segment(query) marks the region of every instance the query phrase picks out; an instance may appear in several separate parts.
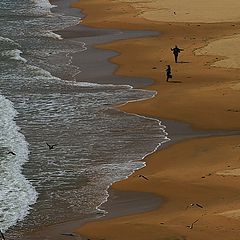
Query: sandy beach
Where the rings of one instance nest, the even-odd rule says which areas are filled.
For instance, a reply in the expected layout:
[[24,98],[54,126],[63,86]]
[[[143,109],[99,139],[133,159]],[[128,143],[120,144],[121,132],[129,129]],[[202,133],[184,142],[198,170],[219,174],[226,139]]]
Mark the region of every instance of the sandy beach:
[[[67,75],[58,76],[68,80],[102,84],[131,85],[135,88],[157,91],[157,96],[147,100],[131,102],[115,107],[121,111],[158,119],[165,125],[170,141],[162,145],[157,151],[145,157],[146,166],[124,180],[113,184],[108,191],[110,195],[108,200],[100,207],[109,213],[103,217],[101,212],[96,220],[95,215],[79,219],[66,220],[63,216],[59,224],[44,226],[31,232],[26,231],[22,239],[56,239],[64,240],[68,238],[87,240],[119,239],[144,240],[154,239],[163,240],[201,240],[205,239],[234,240],[239,239],[240,207],[239,191],[240,163],[240,139],[239,135],[240,125],[240,67],[238,46],[240,42],[240,17],[239,10],[240,4],[238,0],[224,0],[196,1],[192,4],[189,0],[161,0],[142,1],[138,0],[82,0],[78,2],[73,0],[63,1],[55,0],[50,2],[57,5],[64,12],[79,16],[79,8],[86,17],[79,24],[57,32],[64,39],[88,43],[88,51],[71,55],[71,62],[82,71],[73,76]],[[175,63],[171,48],[176,45],[185,50],[180,53],[178,63]],[[173,78],[167,83],[165,71],[167,65],[171,65]],[[66,56],[60,55],[49,57],[51,63],[61,62]]]
[[[135,102],[119,107],[124,111],[152,117],[159,119],[168,119],[189,124],[195,131],[205,131],[206,135],[182,140],[174,144],[170,144],[144,159],[148,165],[134,174],[126,180],[116,183],[111,188],[117,191],[134,192],[144,192],[154,194],[160,197],[163,201],[157,209],[149,212],[130,215],[89,223],[77,229],[76,232],[87,239],[197,239],[226,239],[231,240],[239,238],[240,201],[238,194],[240,139],[238,134],[233,135],[232,130],[239,131],[240,125],[239,90],[239,52],[236,47],[239,42],[239,14],[237,10],[240,3],[236,0],[218,2],[214,0],[209,2],[199,1],[191,5],[187,0],[181,1],[181,6],[176,0],[143,2],[139,1],[118,1],[100,0],[82,1],[72,6],[81,8],[87,16],[82,23],[97,28],[108,28],[157,31],[160,35],[149,37],[116,41],[109,44],[98,45],[97,48],[115,50],[119,55],[111,57],[111,62],[118,66],[114,73],[118,76],[142,77],[154,80],[153,84],[144,88],[159,92],[155,98],[140,102]],[[180,53],[179,62],[175,64],[170,48],[176,45],[185,50]],[[165,69],[167,64],[171,64],[173,77],[170,82],[166,82]],[[212,131],[224,131],[225,136],[211,136]],[[148,180],[138,176],[144,175]]]

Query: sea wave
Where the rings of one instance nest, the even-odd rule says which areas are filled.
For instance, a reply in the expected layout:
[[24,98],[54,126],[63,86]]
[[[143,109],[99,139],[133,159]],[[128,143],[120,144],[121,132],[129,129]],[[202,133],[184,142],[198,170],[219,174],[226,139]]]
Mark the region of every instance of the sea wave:
[[11,39],[6,37],[0,36],[0,51],[3,50],[10,50],[21,47],[20,44]]
[[12,60],[22,61],[22,62],[26,63],[27,61],[26,59],[21,56],[21,55],[23,52],[21,50],[17,49],[12,49],[14,50],[9,50],[3,51],[0,53],[2,57],[6,57]]
[[41,34],[42,36],[51,38],[61,40],[63,39],[60,34],[57,34],[51,31],[43,31]]
[[51,14],[51,10],[53,7],[57,7],[56,6],[51,4],[48,0],[32,0],[32,1],[35,5],[35,9],[38,10],[39,13],[44,14]]
[[1,180],[0,185],[0,214],[1,230],[4,232],[10,227],[16,224],[20,220],[21,220],[28,214],[31,205],[35,203],[37,198],[37,193],[35,189],[27,179],[22,175],[22,166],[28,159],[28,144],[16,123],[14,120],[18,112],[13,108],[13,103],[0,94],[0,130],[1,128],[0,137],[0,176]]

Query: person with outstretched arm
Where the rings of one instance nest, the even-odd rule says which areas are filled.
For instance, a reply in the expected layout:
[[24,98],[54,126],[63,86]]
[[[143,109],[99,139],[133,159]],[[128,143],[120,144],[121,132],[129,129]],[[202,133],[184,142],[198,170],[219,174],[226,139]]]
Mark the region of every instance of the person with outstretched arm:
[[179,53],[184,50],[179,48],[178,47],[176,44],[174,48],[171,48],[171,52],[172,51],[174,55],[175,61],[177,63]]

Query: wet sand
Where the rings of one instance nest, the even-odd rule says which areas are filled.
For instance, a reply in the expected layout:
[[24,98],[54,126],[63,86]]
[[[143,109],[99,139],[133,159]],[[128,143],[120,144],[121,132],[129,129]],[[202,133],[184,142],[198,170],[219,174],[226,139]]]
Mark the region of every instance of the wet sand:
[[[143,36],[148,36],[157,35],[157,32],[137,31],[126,31],[110,29],[98,29],[90,28],[83,26],[74,26],[64,30],[56,32],[56,33],[61,35],[63,38],[70,39],[73,41],[83,42],[88,44],[86,46],[87,50],[80,53],[75,53],[71,54],[72,60],[72,64],[80,68],[80,73],[74,76],[60,76],[67,80],[73,80],[79,82],[83,82],[104,84],[125,85],[130,85],[136,88],[140,88],[152,84],[153,80],[142,77],[132,77],[114,76],[113,73],[118,69],[117,65],[109,62],[108,59],[112,58],[118,55],[118,53],[114,51],[108,51],[95,47],[96,44],[101,44],[118,40],[124,39],[135,38]],[[57,58],[63,59],[64,56],[59,55],[57,56],[53,56],[51,60],[54,64]]]
[[[239,166],[239,136],[234,137],[218,137],[189,140],[168,147],[147,158],[147,167],[139,171],[127,180],[118,183],[113,186],[116,189],[123,191],[136,191],[151,192],[163,196],[164,201],[157,210],[141,214],[137,214],[129,216],[89,223],[77,230],[78,233],[91,239],[202,239],[236,239],[239,237],[239,210],[240,204],[238,195],[239,189],[238,178],[233,176],[226,176],[215,173],[223,169],[231,169]],[[148,182],[138,177],[139,173],[149,178]],[[191,230],[189,227],[195,220],[199,220]],[[192,203],[201,205],[203,207],[191,206]],[[229,212],[230,208],[233,212]]]

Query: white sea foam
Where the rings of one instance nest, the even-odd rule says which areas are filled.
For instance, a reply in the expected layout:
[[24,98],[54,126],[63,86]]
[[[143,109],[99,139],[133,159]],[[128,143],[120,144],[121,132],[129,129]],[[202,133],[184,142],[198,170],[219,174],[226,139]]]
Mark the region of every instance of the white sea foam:
[[[22,220],[28,213],[31,205],[35,203],[37,198],[37,193],[34,187],[30,183],[22,174],[22,166],[28,159],[28,145],[23,134],[19,132],[20,128],[16,124],[14,120],[17,114],[16,110],[13,107],[13,103],[1,95],[0,96],[0,147],[1,145],[0,154],[0,179],[1,177],[0,186],[0,215],[1,229],[3,232],[18,222],[16,221]],[[9,151],[13,152],[17,155],[8,154]]]
[[12,39],[0,36],[0,42],[2,46],[3,44],[5,48],[8,47],[8,49],[11,48],[21,47],[20,44],[19,44],[13,40]]
[[43,69],[36,66],[30,65],[28,65],[28,69],[31,70],[34,75],[33,78],[36,77],[36,78],[47,79],[52,79],[52,80],[54,79],[59,81],[63,81],[61,79],[54,76],[49,72]]
[[51,8],[56,7],[56,6],[51,4],[48,0],[32,0],[32,2],[33,2],[40,13],[46,13],[44,14],[48,13],[51,14]]
[[18,49],[14,49],[12,50],[7,50],[2,52],[1,55],[7,57],[9,57],[9,59],[20,61],[21,61],[25,63],[28,61],[25,58],[21,57],[22,51]]
[[0,36],[0,40],[1,42],[5,42],[16,43],[14,41],[8,38]]
[[45,37],[56,39],[62,40],[64,38],[60,37],[62,36],[51,31],[44,31],[44,33],[43,31],[41,35]]
[[43,69],[36,66],[30,65],[28,65],[28,67],[34,74],[33,78],[37,78],[53,80],[57,82],[59,84],[63,84],[80,87],[85,88],[91,88],[104,89],[108,88],[115,89],[132,89],[133,87],[129,85],[122,85],[106,84],[102,84],[87,82],[79,82],[67,80],[64,80],[54,76],[49,72]]
[[[161,141],[157,144],[153,150],[145,154],[141,159],[141,161],[134,161],[127,163],[131,165],[131,168],[127,167],[127,169],[132,169],[129,173],[129,174],[124,177],[122,177],[119,179],[114,180],[111,184],[110,183],[105,191],[105,197],[102,201],[97,207],[96,205],[96,210],[104,214],[104,215],[109,213],[102,209],[101,210],[101,206],[108,201],[109,196],[109,190],[113,184],[124,179],[126,179],[130,177],[133,173],[142,168],[146,166],[146,162],[144,160],[147,156],[151,155],[159,149],[161,145],[171,140],[168,136],[168,134],[166,130],[165,132],[166,126],[162,125],[161,121],[157,119],[140,115],[139,114],[129,113],[125,112],[125,114],[134,115],[141,118],[148,119],[154,121],[158,123],[159,127],[162,131],[162,133],[161,137],[162,137]],[[142,98],[135,100],[131,100],[119,105],[119,106],[123,106],[131,102],[136,102],[145,100],[150,99],[156,97],[157,93],[157,91],[152,91],[140,89],[138,89],[139,91],[152,93],[151,97]],[[121,110],[119,110],[115,108],[115,110],[119,111]],[[132,86],[129,87],[133,88]]]
[[122,85],[106,84],[102,84],[87,82],[80,82],[65,80],[60,80],[63,82],[67,85],[78,86],[78,87],[89,88],[94,88],[101,89],[101,88],[105,89],[109,88],[114,89],[132,89],[133,87],[129,85]]

